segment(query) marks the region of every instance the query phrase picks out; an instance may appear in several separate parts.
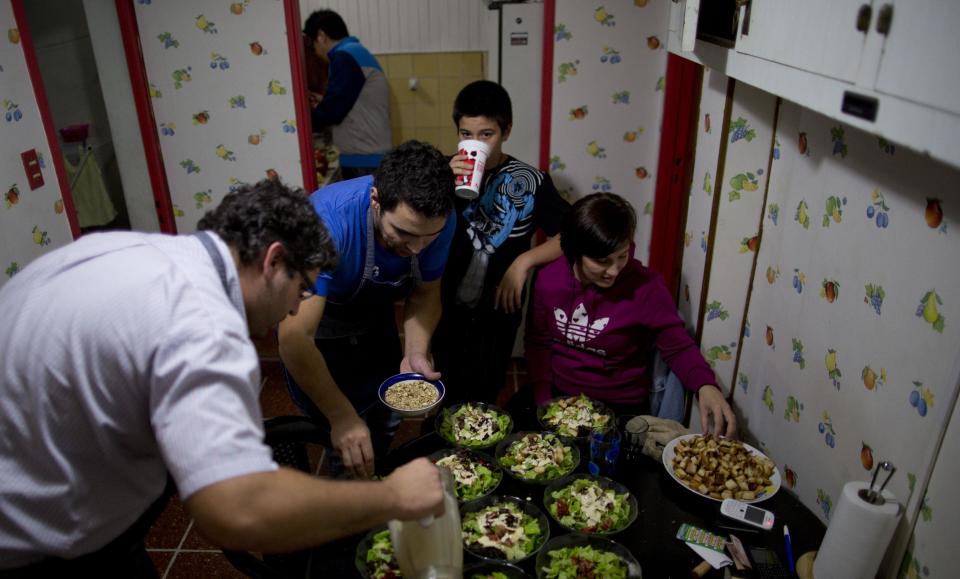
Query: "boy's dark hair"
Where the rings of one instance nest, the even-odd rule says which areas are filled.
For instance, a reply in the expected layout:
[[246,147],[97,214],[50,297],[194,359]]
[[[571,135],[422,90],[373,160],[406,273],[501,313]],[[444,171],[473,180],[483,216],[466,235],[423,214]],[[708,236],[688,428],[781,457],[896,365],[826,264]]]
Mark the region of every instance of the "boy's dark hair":
[[254,185],[246,185],[234,192],[228,193],[217,207],[207,212],[198,222],[197,229],[214,231],[223,241],[236,250],[242,265],[248,266],[257,262],[271,243],[278,241],[282,243],[285,249],[284,259],[289,273],[302,272],[318,268],[322,271],[329,271],[335,267],[337,260],[336,250],[327,230],[305,194],[300,190],[291,190],[277,180],[265,179]]
[[494,82],[486,80],[481,80],[470,83],[461,90],[455,100],[453,108],[453,120],[458,129],[461,118],[484,116],[496,121],[502,132],[506,132],[512,124],[512,104],[508,93],[502,86]]
[[383,211],[389,212],[394,210],[401,201],[408,205],[419,214],[428,218],[446,217],[453,208],[454,176],[445,156],[433,146],[423,142],[412,140],[400,145],[386,154],[377,169],[374,178],[374,184],[377,189],[379,202]]
[[594,193],[578,200],[564,218],[561,228],[561,248],[571,266],[583,256],[595,259],[599,259],[609,256],[626,242],[632,240],[636,229],[637,218],[634,208],[623,197],[610,193]]
[[312,40],[316,39],[318,30],[322,30],[331,40],[340,40],[350,35],[349,34],[346,24],[338,13],[332,10],[326,9],[322,9],[313,12],[308,18],[304,25],[303,33]]

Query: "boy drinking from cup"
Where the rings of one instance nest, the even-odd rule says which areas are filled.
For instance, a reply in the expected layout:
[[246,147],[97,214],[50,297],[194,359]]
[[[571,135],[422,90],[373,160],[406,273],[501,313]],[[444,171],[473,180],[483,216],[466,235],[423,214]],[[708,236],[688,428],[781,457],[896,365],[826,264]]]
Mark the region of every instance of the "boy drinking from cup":
[[[447,403],[470,401],[494,402],[505,378],[521,316],[525,283],[530,270],[561,256],[558,231],[569,204],[561,198],[548,175],[504,153],[501,148],[512,130],[512,108],[509,95],[499,84],[489,81],[476,81],[463,88],[454,101],[453,118],[461,141],[480,141],[487,146],[485,165],[477,196],[472,199],[459,198],[456,202],[457,230],[451,247],[442,289],[443,316],[434,336],[433,349],[438,366],[450,388]],[[458,153],[449,162],[456,177],[471,175],[475,167],[468,155]],[[531,249],[531,242],[536,229],[542,229],[550,240]]]

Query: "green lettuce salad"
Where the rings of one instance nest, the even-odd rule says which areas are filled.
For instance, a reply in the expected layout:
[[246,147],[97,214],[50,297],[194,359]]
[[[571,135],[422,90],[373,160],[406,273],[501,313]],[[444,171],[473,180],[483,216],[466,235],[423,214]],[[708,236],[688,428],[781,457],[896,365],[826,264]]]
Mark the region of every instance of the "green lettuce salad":
[[597,430],[606,430],[610,424],[610,414],[589,398],[581,394],[575,397],[560,398],[549,403],[542,418],[545,427],[554,430],[563,436],[574,437],[584,437]]
[[478,448],[491,446],[504,438],[509,433],[510,419],[508,415],[470,403],[466,403],[452,413],[444,409],[439,430],[440,435],[457,446]]
[[469,579],[509,579],[507,575],[498,571],[490,573],[472,574]]
[[564,444],[559,437],[550,433],[529,433],[511,444],[500,459],[500,464],[510,470],[515,476],[524,480],[539,481],[546,481],[558,478],[572,471],[575,466],[572,449]]
[[548,505],[550,512],[560,523],[568,528],[585,533],[608,533],[620,530],[629,522],[630,508],[628,500],[629,493],[618,493],[611,489],[605,489],[597,481],[586,479],[576,479],[568,485],[552,493],[554,502]]
[[389,529],[376,533],[373,537],[373,542],[366,555],[366,568],[370,577],[376,579],[392,579],[402,577],[397,560],[394,554]]
[[514,561],[522,559],[534,552],[544,539],[537,519],[527,514],[516,504],[509,502],[504,502],[464,514],[462,525],[463,539],[466,548],[481,556]]
[[489,464],[479,456],[473,454],[468,451],[460,451],[438,459],[435,464],[447,468],[453,474],[455,481],[455,492],[458,500],[462,502],[473,500],[491,492],[499,483],[503,475],[499,469]]
[[588,546],[573,546],[547,552],[549,564],[544,567],[545,577],[551,579],[597,578],[601,577],[605,579],[625,579],[628,575],[628,566],[613,553]]

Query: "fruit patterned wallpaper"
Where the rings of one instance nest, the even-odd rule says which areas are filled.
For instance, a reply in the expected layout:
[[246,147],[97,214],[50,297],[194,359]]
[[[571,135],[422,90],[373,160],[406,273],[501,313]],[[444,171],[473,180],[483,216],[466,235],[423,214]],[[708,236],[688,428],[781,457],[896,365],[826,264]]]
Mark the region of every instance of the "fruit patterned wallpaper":
[[701,298],[704,288],[704,278],[713,206],[716,200],[714,193],[714,177],[718,172],[720,144],[723,139],[725,106],[729,79],[726,75],[705,68],[703,77],[697,137],[697,148],[689,195],[688,211],[683,242],[683,256],[678,306],[691,334],[696,335],[701,322]]
[[[960,207],[952,197],[960,172],[901,147],[784,102],[780,111],[770,186],[748,320],[756,331],[744,343],[736,399],[757,439],[765,442],[798,495],[827,520],[844,481],[867,478],[874,460],[891,460],[899,469],[889,487],[907,506],[907,520],[914,520],[921,509],[923,491],[958,390],[960,330],[957,324],[960,277],[950,265],[960,250],[960,240],[950,227],[960,218]],[[759,329],[774,333],[776,350]],[[782,273],[769,277],[768,268]]]
[[303,187],[291,78],[291,68],[286,35],[283,4],[280,0],[197,1],[184,4],[137,0],[136,13],[152,103],[178,231],[192,232],[198,219],[232,189],[268,177],[277,177],[292,187]]
[[[0,222],[0,286],[17,273],[34,258],[73,240],[63,203],[61,189],[51,162],[52,158],[25,60],[21,39],[10,2],[0,2],[0,108],[0,173],[4,176],[0,186],[2,192]],[[21,153],[34,148],[39,156],[44,184],[36,189],[31,190],[22,164]]]
[[947,577],[951,575],[950,569],[954,569],[956,545],[953,540],[956,521],[960,520],[960,504],[955,495],[957,482],[960,478],[960,441],[960,403],[954,407],[939,454],[932,473],[929,484],[921,500],[919,517],[915,517],[916,521],[908,548],[900,567],[900,576],[912,579],[932,577]]
[[554,37],[553,89],[549,170],[559,190],[571,200],[596,191],[616,192],[631,201],[638,212],[637,258],[647,261],[652,220],[656,165],[659,145],[666,57],[665,38],[669,4],[666,0],[607,0],[598,4],[576,0],[557,0]]
[[[710,292],[721,272],[743,274],[738,258],[755,255],[752,284],[736,374],[734,399],[745,437],[753,440],[776,461],[783,474],[785,487],[828,523],[843,484],[850,480],[869,480],[870,471],[879,460],[890,460],[899,468],[889,487],[906,506],[905,518],[894,545],[912,544],[902,570],[906,576],[946,576],[948,520],[956,520],[957,507],[946,493],[957,472],[956,453],[944,452],[960,445],[960,431],[954,423],[938,456],[940,442],[956,404],[960,374],[960,329],[957,325],[960,278],[952,266],[960,246],[953,228],[960,216],[960,208],[950,196],[960,172],[885,140],[833,121],[783,100],[779,107],[775,134],[769,133],[768,109],[749,104],[754,98],[737,84],[726,138],[744,140],[755,130],[753,142],[763,141],[772,161],[768,176],[758,173],[767,163],[737,166],[730,143],[716,224]],[[743,203],[750,195],[762,200],[752,222],[724,220],[724,204]],[[719,239],[742,239],[747,250],[730,252]],[[690,203],[708,203],[694,189]],[[702,346],[707,356],[711,345],[705,333]],[[756,190],[743,186],[753,181],[748,172],[758,180]],[[750,278],[741,281],[744,301]],[[770,178],[765,200],[763,178]],[[935,475],[927,491],[930,469]]]
[[[716,224],[712,239],[707,237],[707,245],[710,249],[711,273],[705,292],[703,320],[700,332],[702,349],[707,360],[713,368],[724,392],[729,392],[734,383],[734,372],[744,320],[748,287],[760,238],[759,225],[764,207],[763,198],[767,177],[766,173],[772,139],[776,100],[774,96],[739,82],[734,87],[734,98],[728,119],[720,125],[725,146],[713,185],[715,195],[720,196],[714,204]],[[698,131],[706,132],[705,110]],[[761,329],[751,327],[744,332],[755,332]],[[772,340],[772,332],[767,331],[767,342]]]

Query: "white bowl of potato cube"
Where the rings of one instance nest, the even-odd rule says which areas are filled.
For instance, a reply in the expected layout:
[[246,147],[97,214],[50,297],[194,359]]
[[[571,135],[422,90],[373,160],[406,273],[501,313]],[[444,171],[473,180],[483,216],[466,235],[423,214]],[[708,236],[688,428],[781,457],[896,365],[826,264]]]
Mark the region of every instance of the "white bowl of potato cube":
[[662,456],[663,465],[672,478],[683,487],[710,500],[721,501],[727,497],[747,503],[755,503],[771,498],[781,487],[781,476],[774,462],[754,447],[740,441],[708,435],[688,434],[672,440],[665,446]]

